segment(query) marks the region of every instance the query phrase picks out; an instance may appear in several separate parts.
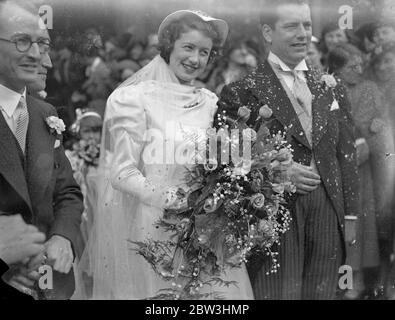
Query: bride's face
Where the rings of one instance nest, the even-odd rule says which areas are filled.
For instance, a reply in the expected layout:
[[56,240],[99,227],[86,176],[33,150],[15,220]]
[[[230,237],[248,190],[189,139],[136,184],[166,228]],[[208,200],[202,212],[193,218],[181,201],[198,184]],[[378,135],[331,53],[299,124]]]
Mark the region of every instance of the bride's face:
[[181,34],[180,38],[175,41],[172,53],[170,54],[169,65],[179,80],[183,84],[190,84],[203,73],[207,65],[213,44],[212,39],[200,31],[196,30],[191,30]]

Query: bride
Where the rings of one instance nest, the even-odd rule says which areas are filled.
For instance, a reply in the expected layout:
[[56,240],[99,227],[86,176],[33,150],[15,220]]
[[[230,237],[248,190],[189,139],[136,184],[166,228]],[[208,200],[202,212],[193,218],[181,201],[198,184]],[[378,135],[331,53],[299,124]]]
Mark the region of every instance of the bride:
[[[97,215],[88,245],[78,267],[77,298],[110,299],[144,299],[156,296],[160,289],[168,288],[169,284],[156,274],[147,261],[133,249],[133,242],[149,239],[168,240],[170,234],[154,226],[162,216],[165,209],[183,209],[186,205],[186,199],[179,196],[178,189],[187,191],[184,176],[194,151],[196,141],[188,137],[206,132],[212,125],[218,99],[210,90],[194,88],[194,80],[204,72],[208,62],[213,58],[225,41],[228,33],[228,27],[225,21],[213,18],[201,12],[185,10],[179,10],[167,16],[160,25],[158,34],[160,54],[153,61],[114,91],[108,99],[103,130],[102,153],[100,166],[101,176]],[[237,286],[211,288],[227,299],[254,299],[246,267],[229,269],[222,277],[226,280],[237,281]],[[91,293],[86,292],[83,279],[87,274],[93,281]]]

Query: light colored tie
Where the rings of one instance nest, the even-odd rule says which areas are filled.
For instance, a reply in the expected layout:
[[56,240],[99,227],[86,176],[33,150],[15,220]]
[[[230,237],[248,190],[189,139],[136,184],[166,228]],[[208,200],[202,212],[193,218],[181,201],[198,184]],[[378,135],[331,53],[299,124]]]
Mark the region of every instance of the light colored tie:
[[17,123],[15,132],[15,136],[24,154],[25,152],[26,142],[27,128],[28,130],[29,115],[25,98],[21,96],[21,99],[17,107],[17,110],[19,110],[19,115],[17,119]]
[[293,91],[294,95],[298,102],[305,110],[310,117],[311,117],[312,111],[312,95],[310,90],[308,87],[307,83],[298,75],[296,71],[292,71],[292,72],[294,79]]

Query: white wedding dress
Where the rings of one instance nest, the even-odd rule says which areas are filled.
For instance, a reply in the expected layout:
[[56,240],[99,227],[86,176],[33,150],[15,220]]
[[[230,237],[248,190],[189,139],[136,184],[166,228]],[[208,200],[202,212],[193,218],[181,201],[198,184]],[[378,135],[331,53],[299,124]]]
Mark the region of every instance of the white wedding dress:
[[[158,240],[169,240],[170,234],[154,225],[163,215],[164,209],[172,194],[167,191],[180,187],[186,188],[184,176],[195,154],[196,143],[205,141],[205,131],[211,127],[216,110],[217,97],[208,90],[195,88],[174,83],[153,81],[144,81],[135,85],[120,87],[109,98],[106,111],[104,137],[106,164],[107,168],[103,174],[102,190],[100,191],[99,208],[95,225],[87,250],[90,254],[89,266],[82,267],[93,277],[93,299],[144,299],[156,296],[159,290],[171,287],[171,283],[163,280],[155,273],[148,262],[134,250],[133,241]],[[226,299],[253,299],[251,284],[244,264],[242,267],[229,269],[221,278],[228,281],[237,281],[237,286],[221,287],[212,287],[206,290],[218,292]]]

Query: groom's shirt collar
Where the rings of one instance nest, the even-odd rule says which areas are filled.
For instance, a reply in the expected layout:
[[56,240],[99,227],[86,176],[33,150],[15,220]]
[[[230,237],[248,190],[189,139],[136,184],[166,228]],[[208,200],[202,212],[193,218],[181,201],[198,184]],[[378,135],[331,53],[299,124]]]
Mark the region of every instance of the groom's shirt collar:
[[308,67],[305,59],[302,60],[293,70],[287,65],[276,55],[271,51],[270,52],[268,58],[269,61],[280,66],[280,69],[285,72],[290,72],[295,71],[299,72],[300,71],[308,71],[309,69]]
[[309,69],[305,60],[301,61],[293,70],[288,67],[278,56],[271,52],[270,52],[268,57],[268,61],[272,66],[275,70],[276,75],[285,81],[288,88],[293,92],[294,88],[294,80],[295,82],[294,74],[300,79],[306,83],[307,83],[306,73]]
[[4,113],[5,113],[9,116],[7,117],[12,117],[22,97],[26,98],[26,87],[24,90],[22,94],[14,91],[0,84],[0,107]]

